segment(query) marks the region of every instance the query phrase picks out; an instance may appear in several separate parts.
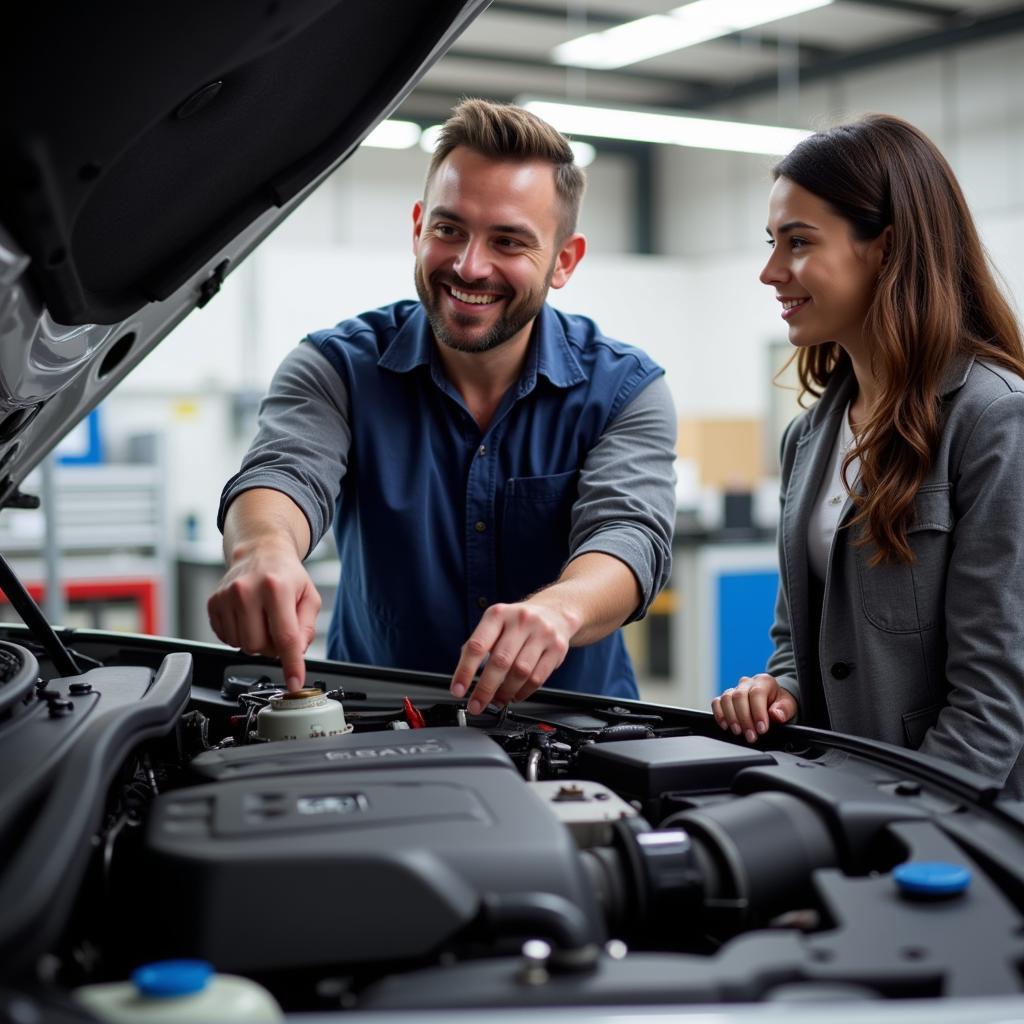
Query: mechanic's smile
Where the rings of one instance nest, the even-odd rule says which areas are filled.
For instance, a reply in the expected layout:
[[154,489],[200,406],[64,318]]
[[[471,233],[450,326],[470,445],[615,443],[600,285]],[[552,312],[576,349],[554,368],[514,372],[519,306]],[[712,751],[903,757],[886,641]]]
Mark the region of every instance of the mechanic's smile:
[[445,286],[450,295],[460,302],[466,304],[482,306],[494,304],[502,300],[505,296],[492,293],[482,293],[465,291],[449,284]]
[[503,301],[511,296],[493,287],[479,287],[474,288],[449,280],[443,280],[438,282],[441,289],[447,296],[452,307],[457,313],[478,313],[487,308],[500,306]]

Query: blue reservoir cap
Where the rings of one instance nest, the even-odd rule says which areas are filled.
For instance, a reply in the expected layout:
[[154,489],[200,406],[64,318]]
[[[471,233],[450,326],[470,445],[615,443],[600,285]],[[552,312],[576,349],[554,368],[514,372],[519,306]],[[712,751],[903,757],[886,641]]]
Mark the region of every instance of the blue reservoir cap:
[[961,894],[969,887],[971,880],[971,871],[967,868],[953,863],[943,862],[909,861],[894,868],[893,876],[900,891],[907,895],[940,897]]
[[214,972],[213,966],[207,961],[195,959],[176,959],[156,962],[139,967],[131,974],[131,979],[141,995],[159,998],[177,997],[203,991]]

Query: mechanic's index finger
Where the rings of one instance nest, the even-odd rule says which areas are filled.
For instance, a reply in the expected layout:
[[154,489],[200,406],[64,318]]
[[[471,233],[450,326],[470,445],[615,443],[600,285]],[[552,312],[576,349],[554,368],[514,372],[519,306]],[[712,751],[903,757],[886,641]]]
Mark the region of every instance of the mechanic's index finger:
[[291,644],[281,649],[280,657],[286,688],[292,692],[300,690],[305,686],[305,668],[304,649],[301,644]]
[[270,593],[266,611],[267,624],[274,652],[280,659],[287,689],[293,692],[301,689],[305,680],[305,666],[304,655],[306,648],[304,633],[300,626],[297,607],[292,596],[290,599],[286,593],[276,591]]

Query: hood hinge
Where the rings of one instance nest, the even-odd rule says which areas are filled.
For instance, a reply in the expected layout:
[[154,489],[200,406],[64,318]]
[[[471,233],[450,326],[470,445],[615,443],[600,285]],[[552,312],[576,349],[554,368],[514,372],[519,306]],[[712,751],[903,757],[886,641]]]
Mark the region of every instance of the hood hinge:
[[202,282],[199,288],[200,296],[197,302],[197,308],[203,308],[219,292],[226,275],[230,261],[225,259],[216,266],[208,278]]

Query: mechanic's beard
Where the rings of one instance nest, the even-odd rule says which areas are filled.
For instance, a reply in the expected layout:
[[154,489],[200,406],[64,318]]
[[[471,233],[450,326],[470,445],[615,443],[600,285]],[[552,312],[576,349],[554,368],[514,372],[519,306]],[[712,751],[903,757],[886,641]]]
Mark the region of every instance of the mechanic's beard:
[[[509,305],[505,312],[483,337],[471,340],[455,332],[440,312],[440,294],[443,283],[450,283],[450,276],[436,273],[429,283],[424,280],[421,267],[417,261],[414,273],[416,290],[437,341],[456,352],[481,353],[495,349],[515,336],[537,316],[545,302],[555,267],[553,262],[546,275],[542,288],[537,291],[529,290],[516,302]],[[468,328],[474,327],[474,317],[456,313],[453,318],[456,325]],[[486,282],[465,282],[455,279],[456,286],[464,285],[469,289],[486,290]]]

